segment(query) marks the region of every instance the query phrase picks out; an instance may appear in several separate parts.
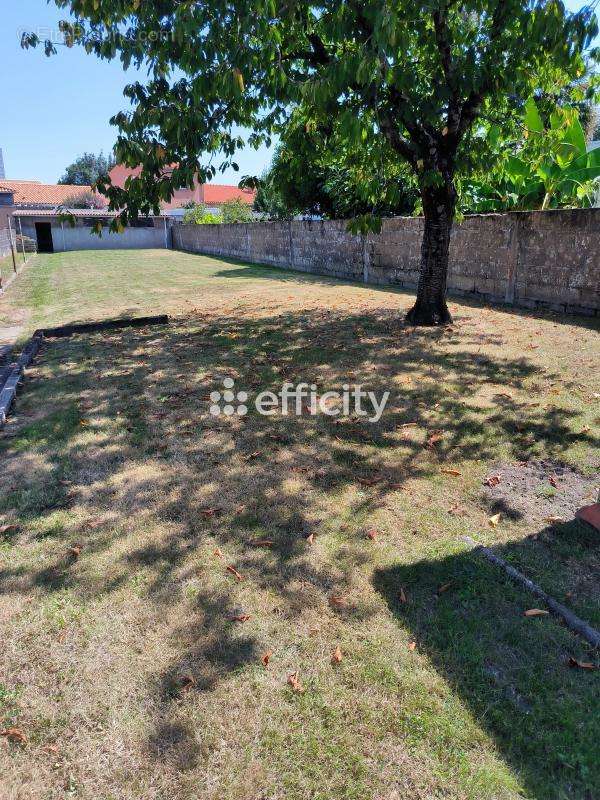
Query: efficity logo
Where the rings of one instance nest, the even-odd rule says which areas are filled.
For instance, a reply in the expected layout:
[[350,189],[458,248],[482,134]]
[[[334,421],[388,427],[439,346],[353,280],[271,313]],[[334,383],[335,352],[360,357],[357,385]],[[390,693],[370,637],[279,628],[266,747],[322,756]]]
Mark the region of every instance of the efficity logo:
[[246,390],[236,391],[234,378],[227,377],[223,381],[223,391],[214,391],[209,394],[211,404],[209,410],[212,416],[243,416],[248,414],[250,402],[261,416],[284,415],[302,416],[307,414],[313,416],[320,414],[332,417],[362,417],[373,424],[379,422],[389,399],[391,392],[385,391],[378,397],[375,392],[363,389],[361,385],[343,384],[340,391],[330,390],[320,393],[317,384],[303,382],[296,384],[285,382],[278,391],[268,390],[259,391],[252,400]]

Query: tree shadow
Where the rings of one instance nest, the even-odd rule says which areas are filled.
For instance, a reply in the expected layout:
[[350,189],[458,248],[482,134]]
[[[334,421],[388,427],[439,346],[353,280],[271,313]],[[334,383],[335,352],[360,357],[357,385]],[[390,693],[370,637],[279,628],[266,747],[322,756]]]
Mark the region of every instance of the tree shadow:
[[[598,653],[554,616],[524,617],[524,611],[541,603],[473,549],[445,557],[375,570],[373,583],[402,627],[411,630],[418,652],[426,654],[431,663],[468,706],[477,723],[492,736],[505,759],[519,775],[530,797],[545,800],[551,797],[595,798],[600,784],[600,768],[597,756],[600,720],[594,712],[598,697],[598,672],[568,667],[570,657],[596,662]],[[574,520],[568,523],[550,526],[519,542],[493,546],[489,549],[526,574],[557,598],[593,624],[598,618],[598,593],[600,586],[598,569],[599,542],[592,530]],[[398,594],[402,588],[406,602]]]
[[[327,536],[343,522],[331,511],[338,499],[352,493],[348,518],[353,533],[412,478],[434,476],[445,463],[468,459],[491,460],[502,441],[514,458],[559,455],[574,441],[597,442],[591,433],[572,433],[573,411],[533,409],[504,395],[506,387],[521,388],[540,371],[530,359],[476,354],[481,338],[464,328],[424,331],[404,327],[392,310],[349,314],[322,310],[283,313],[276,317],[240,318],[231,314],[178,321],[165,328],[110,331],[46,344],[45,412],[41,419],[20,421],[7,440],[8,455],[18,465],[26,448],[39,448],[48,462],[32,486],[11,488],[2,504],[36,525],[55,509],[84,508],[94,527],[55,529],[46,563],[31,570],[6,566],[0,573],[0,584],[6,591],[51,593],[69,588],[94,599],[117,594],[134,576],[143,575],[147,600],[166,612],[179,600],[198,569],[198,559],[215,558],[213,548],[223,548],[247,584],[273,593],[279,613],[293,625],[309,608],[328,613],[331,597],[351,592],[357,570],[368,558],[362,541],[350,536],[335,564],[313,562],[308,536]],[[155,729],[148,741],[148,752],[158,760],[170,752],[181,769],[191,768],[198,756],[192,732],[175,720],[180,691],[210,692],[234,672],[258,663],[262,644],[256,636],[240,634],[230,621],[239,611],[236,582],[222,561],[223,583],[213,590],[197,590],[191,612],[170,634],[178,654],[156,675]],[[234,377],[237,391],[279,390],[283,381],[317,383],[320,391],[339,388],[344,382],[361,383],[376,393],[391,390],[393,395],[377,426],[361,418],[261,416],[252,409],[245,417],[212,417],[209,392],[222,389],[223,378]],[[417,594],[456,573],[481,587],[491,572],[463,554],[447,561],[415,565],[378,576],[375,583],[396,610],[386,587],[402,579]],[[360,602],[336,611],[341,620],[366,623],[377,609]],[[458,616],[459,633],[477,640],[469,604]],[[493,620],[478,594],[472,599],[490,626],[484,646],[495,651]],[[84,546],[75,565],[64,565],[64,548],[75,536]],[[161,527],[160,538],[137,541],[130,534],[143,528],[145,520]],[[470,677],[460,680],[461,659],[456,655],[456,688],[467,696]],[[473,703],[486,727],[497,715]],[[491,690],[496,708],[509,708],[498,688]],[[95,557],[111,564],[107,573],[90,568]],[[476,685],[485,687],[490,678],[479,664]],[[273,541],[267,549],[253,546],[257,537]],[[541,746],[532,731],[531,751],[539,756]],[[431,615],[445,607],[448,595],[430,608]],[[471,402],[478,393],[486,395],[484,405]],[[482,647],[479,643],[472,664],[478,665]],[[543,724],[555,724],[557,719],[548,712]],[[82,423],[91,440],[81,443]],[[27,404],[27,382],[20,398]],[[506,730],[507,753],[513,752]]]

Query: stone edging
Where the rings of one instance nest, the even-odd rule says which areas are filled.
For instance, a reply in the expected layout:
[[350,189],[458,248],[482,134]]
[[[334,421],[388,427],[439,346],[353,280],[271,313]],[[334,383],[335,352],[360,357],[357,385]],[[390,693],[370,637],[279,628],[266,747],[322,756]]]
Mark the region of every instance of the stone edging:
[[169,324],[169,319],[167,315],[108,320],[97,322],[63,326],[58,328],[38,329],[24,347],[23,351],[17,362],[0,372],[0,429],[4,426],[11,406],[16,395],[18,385],[22,378],[25,369],[31,364],[45,338],[58,338],[67,337],[79,333],[95,332],[130,327],[139,327],[154,324]]

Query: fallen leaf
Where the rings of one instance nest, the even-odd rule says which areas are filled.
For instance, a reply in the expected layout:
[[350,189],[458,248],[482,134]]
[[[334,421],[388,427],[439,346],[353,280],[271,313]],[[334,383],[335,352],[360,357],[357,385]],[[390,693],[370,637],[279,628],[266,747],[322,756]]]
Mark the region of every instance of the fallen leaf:
[[368,477],[361,478],[357,478],[358,483],[363,486],[370,487],[375,485],[381,481],[381,477],[377,476],[366,478]]
[[68,554],[69,558],[73,560],[77,560],[81,553],[82,549],[82,545],[77,544],[72,546],[68,550]]
[[341,662],[343,658],[343,654],[339,645],[332,651],[331,658],[331,663],[336,664]]
[[25,744],[27,742],[27,738],[21,729],[15,727],[11,727],[0,732],[0,736],[7,738],[10,741],[21,744]]
[[217,508],[200,508],[200,513],[204,516],[208,518],[212,517],[219,513],[219,509]]
[[247,621],[251,618],[249,614],[239,614],[237,615],[233,615],[229,617],[229,620],[233,622],[238,622],[242,623]]
[[444,593],[450,589],[454,584],[454,581],[450,581],[440,585],[437,590],[437,594],[439,595]]
[[314,541],[314,533],[310,533],[306,538],[306,540],[309,545],[312,545]]
[[239,581],[243,581],[243,576],[231,565],[226,566],[226,571],[232,574]]
[[584,662],[577,659],[573,657],[569,657],[568,661],[568,665],[573,668],[578,668],[588,670],[593,670],[600,669],[598,665],[591,662]]
[[272,540],[266,539],[256,539],[254,540],[250,540],[249,543],[251,546],[258,547],[267,547],[267,548],[271,547],[276,543]]
[[262,451],[256,451],[251,453],[244,456],[244,460],[249,461],[257,458],[261,456],[262,455]]
[[338,595],[331,595],[329,598],[329,605],[334,608],[341,609],[346,609],[349,607],[349,603],[347,599],[342,596]]
[[261,660],[263,666],[267,667],[269,663],[272,656],[272,651],[267,651],[262,655]]
[[501,481],[500,476],[496,475],[492,475],[487,478],[483,481],[483,484],[490,487],[494,487],[500,484]]
[[5,524],[0,527],[0,535],[16,533],[19,529],[19,526],[15,524]]
[[427,437],[427,447],[431,448],[443,439],[443,435],[441,431],[434,431]]
[[558,484],[557,480],[555,476],[549,476],[548,480],[552,487],[553,486],[554,488],[558,488]]
[[498,513],[489,518],[488,523],[493,527],[495,527],[500,523],[501,519],[501,515],[502,514]]
[[406,593],[405,592],[403,588],[401,587],[398,592],[398,600],[402,603],[406,603],[408,602]]
[[59,751],[59,749],[57,745],[53,744],[47,744],[42,747],[42,750],[46,752],[50,753],[54,755],[58,755]]
[[221,552],[220,548],[217,548],[213,551],[213,555],[221,559],[224,557],[222,551]]
[[564,518],[557,516],[549,516],[544,518],[544,521],[550,524],[560,523],[565,521]]
[[455,516],[467,516],[468,514],[467,510],[463,507],[456,503],[448,509],[448,514]]
[[305,690],[301,682],[298,677],[298,672],[294,672],[289,674],[287,678],[287,683],[292,687],[293,691],[299,693],[303,693]]
[[103,520],[99,519],[91,519],[86,522],[86,525],[89,529],[93,530],[97,528],[103,524]]
[[459,470],[448,468],[442,468],[440,471],[445,474],[453,476],[461,476],[462,474]]
[[186,674],[180,677],[179,683],[181,691],[186,691],[196,685],[196,681],[194,677],[190,674]]
[[408,649],[413,652],[416,648],[416,641],[412,640],[414,641],[410,641],[408,645]]
[[541,609],[535,608],[525,610],[524,615],[526,617],[532,617],[545,616],[549,615],[549,611]]
[[368,530],[366,535],[368,539],[372,541],[376,541],[378,536],[378,531],[374,528],[372,528]]

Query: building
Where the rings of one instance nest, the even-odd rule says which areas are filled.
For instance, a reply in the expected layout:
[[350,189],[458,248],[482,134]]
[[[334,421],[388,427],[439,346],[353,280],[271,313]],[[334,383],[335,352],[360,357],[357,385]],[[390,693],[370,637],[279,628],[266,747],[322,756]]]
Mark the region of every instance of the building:
[[[234,199],[240,199],[252,207],[257,193],[253,190],[243,190],[233,185],[207,184],[196,183],[193,189],[187,188],[176,190],[170,201],[166,201],[161,204],[161,210],[171,216],[182,216],[185,211],[184,206],[190,203],[203,204],[208,212],[219,213],[220,209],[225,202]],[[123,189],[127,177],[136,176],[140,174],[141,168],[129,168],[119,164],[110,171],[109,175],[113,184]]]
[[[166,248],[170,247],[170,218],[164,214],[140,218],[134,225],[129,226],[121,233],[113,233],[108,230],[108,225],[117,216],[116,212],[92,209],[26,209],[13,211],[14,228],[20,233],[34,240],[37,244],[38,252],[60,252],[74,250],[97,249],[123,249]],[[93,228],[99,220],[105,226],[101,236],[94,233]],[[66,212],[74,217],[74,224],[64,219]]]
[[54,209],[77,196],[92,192],[92,186],[45,184],[38,181],[30,181],[2,179],[0,182],[3,187],[13,193],[13,202],[14,210],[23,210],[36,209],[45,210]]

